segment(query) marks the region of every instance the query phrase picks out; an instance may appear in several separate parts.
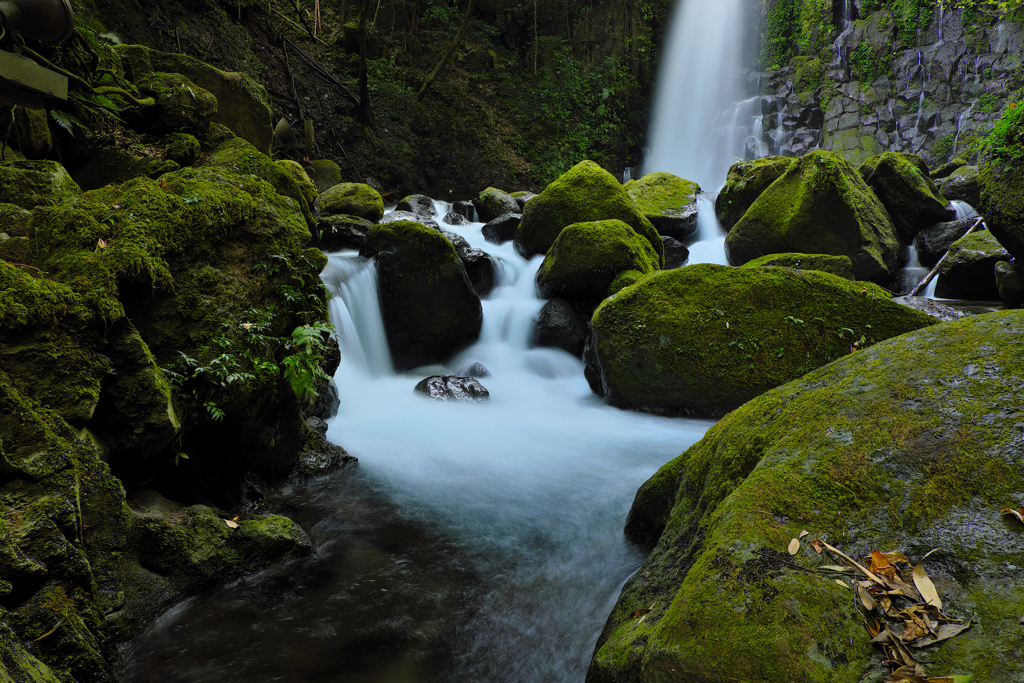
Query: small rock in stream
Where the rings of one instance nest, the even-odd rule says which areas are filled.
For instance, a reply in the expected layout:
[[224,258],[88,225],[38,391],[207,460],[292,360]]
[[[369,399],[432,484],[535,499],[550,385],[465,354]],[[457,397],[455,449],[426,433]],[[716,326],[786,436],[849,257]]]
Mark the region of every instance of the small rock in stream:
[[444,401],[481,402],[489,400],[489,392],[475,379],[471,377],[443,376],[431,376],[423,380],[416,385],[414,392],[424,394],[432,400]]
[[485,378],[491,376],[491,372],[481,363],[475,360],[474,362],[465,364],[457,369],[456,374],[458,377],[481,378]]

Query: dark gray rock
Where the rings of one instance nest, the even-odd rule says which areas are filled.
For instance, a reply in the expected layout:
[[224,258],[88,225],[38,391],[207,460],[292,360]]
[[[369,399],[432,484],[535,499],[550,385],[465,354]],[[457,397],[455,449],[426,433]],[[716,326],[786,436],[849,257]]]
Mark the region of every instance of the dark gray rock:
[[384,215],[379,222],[379,224],[385,224],[400,221],[412,221],[417,222],[429,228],[440,231],[441,229],[438,223],[430,217],[406,211],[395,210]]
[[456,370],[456,375],[460,377],[483,378],[489,377],[492,374],[482,363],[474,361],[463,365]]
[[495,265],[490,255],[480,249],[472,247],[466,239],[454,233],[441,230],[442,234],[453,244],[459,257],[462,261],[475,289],[480,297],[484,297],[493,290],[495,282]]
[[404,211],[428,218],[434,218],[437,214],[433,202],[431,198],[421,194],[415,194],[404,197],[396,206],[396,211]]
[[689,251],[686,245],[674,238],[662,235],[662,240],[665,251],[665,270],[681,267],[687,264],[689,255]]
[[502,244],[513,239],[521,221],[522,215],[518,213],[507,213],[488,222],[482,229],[482,233],[487,241],[496,244]]
[[476,210],[472,201],[459,201],[452,204],[452,212],[463,216],[470,221],[476,221]]
[[557,298],[549,301],[541,308],[535,328],[534,341],[536,346],[560,348],[577,357],[582,357],[583,350],[589,334],[589,327],[570,302],[564,299]]
[[517,200],[508,193],[490,186],[482,191],[473,202],[480,220],[487,222],[507,213],[514,213],[522,210]]
[[326,433],[328,426],[324,419],[314,416],[306,418],[305,424],[307,429],[306,442],[298,455],[294,474],[309,476],[325,474],[350,464],[358,462],[357,458],[348,454],[343,448],[329,441],[326,437]]
[[450,225],[460,226],[469,224],[470,220],[461,214],[460,214],[453,211],[446,214],[443,220]]
[[892,301],[927,314],[944,322],[947,322],[971,315],[971,312],[962,308],[955,307],[920,296],[911,297],[907,296],[895,298]]
[[994,269],[999,296],[1005,307],[1009,309],[1021,308],[1024,303],[1024,279],[1014,260],[997,262]]
[[526,203],[532,198],[537,196],[537,194],[526,191],[518,192],[511,194],[516,201],[519,206],[520,212],[525,208]]
[[323,252],[330,252],[348,249],[360,249],[365,241],[368,232],[373,225],[370,221],[360,217],[345,215],[335,215],[333,216],[322,216],[317,219],[315,225],[316,244]]
[[442,401],[481,402],[489,400],[489,392],[475,378],[469,377],[443,376],[432,376],[420,381],[413,390],[428,397],[432,400]]
[[916,239],[916,245],[918,252],[918,258],[921,265],[926,268],[933,268],[942,256],[948,251],[952,244],[962,237],[973,226],[977,219],[964,219],[956,221],[939,223],[920,232]]
[[946,199],[964,201],[973,207],[980,206],[980,185],[978,179],[978,166],[961,166],[943,180],[939,190]]
[[995,275],[995,267],[998,262],[1010,260],[1010,254],[989,231],[980,231],[962,238],[953,244],[940,269],[935,292],[937,297],[986,301],[994,301],[1000,298]]

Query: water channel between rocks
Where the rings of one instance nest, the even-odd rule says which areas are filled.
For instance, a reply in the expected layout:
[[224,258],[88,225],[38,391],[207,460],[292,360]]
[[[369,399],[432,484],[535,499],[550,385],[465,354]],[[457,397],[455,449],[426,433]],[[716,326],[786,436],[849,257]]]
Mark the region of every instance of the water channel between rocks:
[[[262,681],[582,681],[598,635],[625,579],[644,558],[623,539],[622,526],[636,490],[656,469],[700,438],[712,421],[664,418],[612,409],[588,389],[581,361],[559,350],[531,348],[533,321],[543,302],[535,297],[534,277],[541,259],[526,262],[511,247],[485,243],[478,224],[444,227],[500,259],[499,285],[484,302],[484,324],[479,342],[446,365],[400,374],[392,372],[379,311],[374,266],[353,254],[333,254],[323,277],[333,295],[331,316],[339,332],[343,361],[335,377],[342,404],[327,436],[361,459],[356,468],[285,487],[270,502],[272,511],[289,515],[309,532],[316,555],[237,582],[182,603],[156,621],[122,656],[119,673],[122,683]],[[469,361],[481,361],[493,375],[482,380],[492,399],[484,404],[433,403],[411,392],[425,375],[453,372]],[[437,202],[440,217],[449,208]]]

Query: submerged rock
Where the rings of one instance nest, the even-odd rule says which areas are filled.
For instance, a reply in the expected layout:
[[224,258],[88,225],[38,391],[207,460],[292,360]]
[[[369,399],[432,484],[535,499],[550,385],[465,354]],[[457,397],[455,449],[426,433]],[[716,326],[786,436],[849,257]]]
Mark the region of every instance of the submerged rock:
[[663,247],[660,236],[619,182],[610,174],[592,161],[583,161],[549,185],[542,193],[528,202],[523,210],[522,221],[515,235],[515,250],[526,258],[539,254],[546,254],[562,230],[571,224],[617,219],[625,223],[649,242],[657,255],[657,267],[662,267],[664,262]]
[[697,195],[702,191],[699,185],[666,172],[656,172],[644,176],[637,180],[631,180],[623,186],[644,215],[661,235],[671,237],[682,242],[694,235],[697,230]]
[[853,282],[825,273],[773,267],[743,268],[709,265],[693,265],[652,274],[603,301],[590,320],[594,335],[586,353],[586,376],[592,389],[612,405],[641,411],[669,414],[722,415],[758,395],[869,344],[937,322],[927,316],[892,303],[888,293],[871,283]]
[[[639,490],[626,523],[626,536],[653,549],[644,566],[628,580],[599,640],[587,682],[676,680],[811,681],[855,683],[870,673],[885,676],[852,589],[815,570],[820,564],[838,564],[828,551],[816,555],[809,542],[820,538],[858,560],[874,550],[900,550],[915,564],[932,548],[943,548],[923,562],[950,617],[973,622],[969,629],[935,646],[910,649],[930,673],[971,672],[995,683],[1010,683],[1024,678],[1024,661],[1018,655],[1020,587],[1008,565],[1024,554],[1024,537],[1019,522],[998,510],[1021,505],[1024,479],[1019,441],[1021,356],[1024,351],[1024,312],[1005,312],[971,317],[900,336],[828,365],[750,401],[714,425],[700,441],[656,473]],[[811,533],[793,556],[785,549],[804,529]]]
[[750,161],[734,163],[729,170],[726,183],[715,201],[715,211],[723,230],[727,232],[733,227],[761,194],[774,182],[785,173],[794,160],[788,157],[768,157]]
[[849,256],[852,262],[857,279],[886,283],[905,260],[905,248],[900,243],[891,220],[885,208],[861,177],[843,158],[832,152],[815,151],[790,164],[786,171],[759,196],[728,234],[725,244],[729,263],[738,266],[763,255],[779,253],[811,253]]
[[544,298],[557,297],[598,301],[605,297],[612,282],[624,271],[635,271],[642,275],[658,270],[658,256],[650,246],[649,242],[620,220],[606,220],[595,222],[573,224],[562,230],[546,255],[536,275],[536,281],[539,295]]
[[415,386],[414,391],[424,395],[435,401],[482,402],[489,400],[489,392],[475,378],[469,377],[443,376],[432,376],[422,380]]
[[886,152],[868,159],[859,167],[858,171],[883,204],[891,217],[901,240],[908,245],[919,231],[938,222],[951,221],[956,218],[955,210],[941,194],[929,175],[927,166],[922,158],[916,155]]
[[407,221],[374,225],[360,253],[376,261],[379,268],[381,305],[388,342],[396,368],[407,369],[427,364],[441,362],[477,339],[482,323],[482,309],[479,297],[454,246],[444,235],[419,223]]

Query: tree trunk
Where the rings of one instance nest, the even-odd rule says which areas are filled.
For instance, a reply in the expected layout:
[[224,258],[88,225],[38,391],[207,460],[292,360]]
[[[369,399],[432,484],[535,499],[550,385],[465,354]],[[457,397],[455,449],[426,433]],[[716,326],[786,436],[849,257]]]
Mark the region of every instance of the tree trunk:
[[423,99],[427,91],[447,66],[455,51],[459,45],[464,32],[468,25],[477,0],[470,0],[457,33],[454,39],[439,63],[423,82],[416,98],[418,102]]
[[359,79],[359,93],[360,99],[356,112],[356,120],[363,125],[367,125],[369,121],[369,106],[368,79],[366,59],[367,48],[366,19],[371,0],[361,0],[359,15],[359,48],[360,56]]

